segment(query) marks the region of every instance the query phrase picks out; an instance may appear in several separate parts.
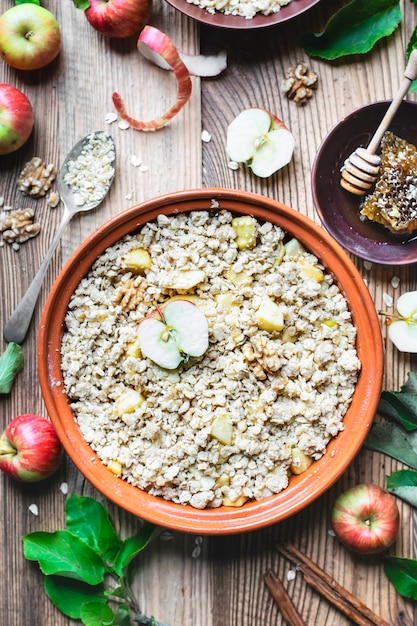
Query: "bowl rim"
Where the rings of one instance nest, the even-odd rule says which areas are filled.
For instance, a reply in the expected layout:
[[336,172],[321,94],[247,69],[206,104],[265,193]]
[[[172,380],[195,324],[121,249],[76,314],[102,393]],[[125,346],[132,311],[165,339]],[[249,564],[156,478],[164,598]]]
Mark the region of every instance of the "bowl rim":
[[213,14],[197,5],[187,2],[187,0],[167,0],[165,1],[180,12],[197,21],[207,25],[225,29],[238,30],[248,30],[264,28],[282,24],[301,15],[320,2],[320,0],[294,0],[289,4],[282,7],[277,12],[267,16],[258,13],[252,19],[247,19],[242,16],[227,15],[218,11]]
[[[319,185],[322,177],[326,182],[326,188],[329,189],[328,176],[321,176],[320,169],[325,154],[330,150],[331,160],[335,165],[334,170],[339,174],[339,168],[351,152],[337,152],[338,136],[346,124],[354,123],[373,111],[378,112],[378,121],[382,120],[392,100],[382,99],[361,105],[352,110],[334,124],[325,135],[320,143],[314,158],[311,171],[311,187],[314,206],[321,223],[328,233],[348,252],[363,260],[388,266],[395,265],[399,266],[411,264],[417,261],[417,240],[415,232],[403,237],[393,235],[381,225],[376,224],[372,226],[374,237],[370,229],[366,230],[366,220],[361,227],[360,221],[355,225],[348,220],[336,201],[330,202],[323,206],[321,199],[323,195]],[[404,112],[410,112],[410,117],[417,112],[417,102],[410,100],[403,100],[390,124],[391,129],[397,126]],[[379,124],[377,120],[373,129],[369,127],[369,140]],[[340,190],[341,197],[349,197],[349,192]],[[340,175],[334,184],[339,185]],[[366,130],[360,126],[363,135]]]
[[[334,484],[358,453],[372,424],[382,387],[383,369],[383,347],[379,321],[371,296],[356,266],[340,245],[320,226],[299,212],[275,200],[250,192],[216,188],[203,188],[166,194],[137,204],[112,217],[82,242],[66,262],[53,285],[42,313],[39,329],[37,351],[40,386],[48,414],[68,455],[85,478],[107,498],[134,515],[163,527],[185,532],[215,535],[238,533],[262,528],[291,516],[315,500]],[[146,222],[156,218],[160,214],[178,214],[193,210],[229,210],[237,214],[250,214],[259,220],[273,221],[289,234],[295,236],[326,265],[338,264],[331,271],[348,301],[357,330],[358,342],[357,348],[362,367],[355,392],[345,417],[354,435],[346,443],[343,430],[329,442],[325,455],[313,464],[306,473],[291,477],[289,486],[282,492],[259,501],[252,501],[239,508],[225,507],[201,510],[167,501],[158,496],[152,496],[111,473],[85,441],[67,404],[60,364],[60,347],[68,301],[73,291],[99,254],[129,232],[135,232]]]

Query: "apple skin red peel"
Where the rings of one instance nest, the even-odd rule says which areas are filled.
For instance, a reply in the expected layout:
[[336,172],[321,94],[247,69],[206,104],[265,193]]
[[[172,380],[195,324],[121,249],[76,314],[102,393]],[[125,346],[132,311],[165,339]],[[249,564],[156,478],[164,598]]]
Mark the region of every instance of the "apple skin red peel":
[[145,26],[139,37],[138,43],[143,42],[152,50],[161,56],[172,69],[178,82],[177,100],[175,104],[165,113],[160,117],[147,122],[140,121],[130,116],[127,112],[122,98],[117,92],[113,93],[112,97],[114,105],[120,117],[129,123],[132,128],[142,131],[154,131],[166,125],[183,107],[188,101],[190,97],[192,89],[192,85],[190,75],[186,66],[181,59],[178,52],[169,37],[154,27],[149,26]]
[[208,323],[202,311],[190,301],[178,299],[161,306],[157,306],[153,312],[141,321],[138,327],[138,335],[139,345],[143,356],[148,358],[164,369],[175,369],[182,363],[186,363],[190,357],[198,357],[203,355],[208,347]]
[[137,44],[138,49],[144,57],[159,67],[165,70],[169,69],[173,71],[178,85],[177,100],[168,111],[159,117],[147,122],[136,119],[128,114],[122,97],[115,91],[112,96],[113,103],[119,116],[133,128],[140,131],[154,131],[163,127],[174,117],[179,113],[189,100],[192,92],[192,84],[190,74],[197,76],[217,76],[227,68],[227,58],[226,53],[222,51],[216,55],[189,55],[179,52],[168,36],[154,27],[146,25],[140,33]]

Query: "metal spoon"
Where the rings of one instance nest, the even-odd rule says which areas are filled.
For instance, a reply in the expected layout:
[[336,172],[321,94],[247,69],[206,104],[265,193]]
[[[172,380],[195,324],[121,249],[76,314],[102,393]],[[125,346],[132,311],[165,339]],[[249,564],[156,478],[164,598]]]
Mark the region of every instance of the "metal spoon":
[[[115,168],[115,147],[113,139],[103,131],[95,131],[87,135],[78,142],[74,146],[68,154],[60,170],[57,180],[57,188],[64,207],[63,216],[45,257],[28,289],[20,302],[5,325],[3,331],[3,335],[6,342],[22,343],[26,337],[45,275],[56,248],[66,227],[74,215],[80,212],[89,211],[97,207],[103,200],[109,190],[114,178]],[[111,146],[110,156],[112,157],[111,165],[112,171],[104,182],[92,179],[90,191],[94,191],[91,197],[86,198],[84,204],[80,204],[82,191],[77,190],[74,183],[66,181],[64,177],[69,176],[68,169],[74,167],[76,159],[93,158],[98,148],[93,146],[99,140],[106,141],[106,145]],[[95,171],[100,171],[100,163],[98,159]]]
[[347,158],[341,171],[341,176],[340,185],[345,189],[351,193],[358,196],[365,195],[377,180],[380,168],[381,158],[376,152],[384,134],[391,123],[401,103],[409,88],[411,82],[417,78],[417,50],[413,50],[410,55],[407,65],[404,72],[404,77],[400,87],[373,136],[367,148],[359,147]]

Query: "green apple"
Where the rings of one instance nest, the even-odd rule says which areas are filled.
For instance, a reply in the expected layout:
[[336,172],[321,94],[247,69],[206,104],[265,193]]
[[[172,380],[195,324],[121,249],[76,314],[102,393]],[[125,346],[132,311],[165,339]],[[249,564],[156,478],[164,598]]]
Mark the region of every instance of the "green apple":
[[208,348],[208,325],[206,317],[199,307],[185,299],[169,300],[166,304],[156,308],[153,312],[139,323],[138,330],[138,336],[139,346],[143,356],[147,357],[164,369],[175,369],[183,362],[187,362],[189,358],[202,356]]
[[227,131],[226,151],[230,159],[237,163],[244,163],[258,176],[264,178],[268,177],[289,163],[293,154],[295,143],[293,135],[282,121],[273,114],[262,108],[249,108],[240,113],[229,125]]
[[9,65],[20,70],[34,70],[42,68],[54,60],[60,51],[62,42],[60,28],[54,15],[39,5],[26,2],[15,6],[4,12],[0,17],[0,56]]

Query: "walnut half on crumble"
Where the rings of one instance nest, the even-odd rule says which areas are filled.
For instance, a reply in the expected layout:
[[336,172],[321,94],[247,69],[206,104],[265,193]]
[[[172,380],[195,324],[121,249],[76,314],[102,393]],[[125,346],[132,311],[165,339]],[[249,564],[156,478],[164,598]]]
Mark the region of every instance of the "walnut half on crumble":
[[365,197],[360,206],[361,215],[388,228],[393,234],[407,234],[417,229],[417,147],[400,138],[390,131],[384,134],[381,144],[381,167],[379,176],[373,192]]

